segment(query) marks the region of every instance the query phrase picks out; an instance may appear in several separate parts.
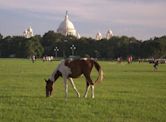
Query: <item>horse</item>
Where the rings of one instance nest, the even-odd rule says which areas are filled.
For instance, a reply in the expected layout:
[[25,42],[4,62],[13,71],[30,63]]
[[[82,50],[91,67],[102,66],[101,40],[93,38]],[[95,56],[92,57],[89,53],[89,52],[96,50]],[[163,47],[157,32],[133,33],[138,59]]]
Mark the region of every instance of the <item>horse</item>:
[[[68,59],[62,60],[56,68],[48,79],[49,80],[45,80],[46,84],[46,97],[47,97],[51,96],[53,89],[53,85],[56,80],[60,77],[62,77],[64,82],[65,92],[65,98],[69,97],[68,96],[68,85],[67,80],[69,80],[73,88],[77,95],[77,97],[80,97],[80,94],[77,89],[73,80],[73,78],[77,78],[82,75],[85,77],[86,81],[86,87],[84,95],[85,98],[87,98],[89,88],[91,87],[91,97],[94,98],[94,84],[103,80],[103,69],[102,71],[101,67],[97,61],[91,58],[81,58],[79,59]],[[93,82],[90,76],[93,66],[95,66],[95,67],[98,72],[98,76],[95,82]]]

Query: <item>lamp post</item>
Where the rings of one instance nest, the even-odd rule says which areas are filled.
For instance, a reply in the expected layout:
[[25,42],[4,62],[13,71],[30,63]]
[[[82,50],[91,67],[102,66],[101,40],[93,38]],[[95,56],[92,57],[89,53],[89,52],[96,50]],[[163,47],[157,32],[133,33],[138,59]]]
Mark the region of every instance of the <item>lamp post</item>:
[[74,55],[74,50],[76,50],[76,48],[74,44],[69,48],[72,50],[72,55]]
[[57,57],[58,51],[59,51],[58,47],[56,47],[54,48],[55,54],[56,59]]

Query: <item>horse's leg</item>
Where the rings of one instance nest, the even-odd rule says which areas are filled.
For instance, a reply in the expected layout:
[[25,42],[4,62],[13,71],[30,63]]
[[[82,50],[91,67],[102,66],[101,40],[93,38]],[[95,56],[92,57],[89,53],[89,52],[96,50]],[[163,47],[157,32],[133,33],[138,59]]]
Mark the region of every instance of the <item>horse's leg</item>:
[[69,97],[68,96],[68,87],[67,78],[65,77],[63,77],[64,82],[65,94],[65,98]]
[[91,97],[94,98],[94,84],[89,75],[89,81],[88,79],[91,89]]
[[71,84],[73,87],[73,88],[76,92],[78,97],[80,97],[80,95],[76,87],[72,78],[69,78],[69,80]]
[[[85,97],[86,99],[88,92],[89,88],[89,84],[91,87],[91,94],[92,96],[90,97],[94,98],[94,84],[90,77],[90,75],[84,74],[84,75],[86,79],[87,84],[86,88]],[[88,74],[90,74],[89,72]]]
[[91,85],[91,95],[93,99],[94,97],[94,85]]
[[86,79],[86,88],[85,92],[84,97],[87,98],[89,87],[89,83]]

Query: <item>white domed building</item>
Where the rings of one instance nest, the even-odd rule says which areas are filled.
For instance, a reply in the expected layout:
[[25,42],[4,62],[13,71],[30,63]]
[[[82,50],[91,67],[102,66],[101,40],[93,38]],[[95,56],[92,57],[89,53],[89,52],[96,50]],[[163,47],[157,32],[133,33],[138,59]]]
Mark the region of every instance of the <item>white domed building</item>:
[[108,30],[106,34],[106,36],[101,36],[103,35],[99,32],[97,32],[96,36],[96,40],[102,40],[100,39],[106,38],[108,40],[112,38],[113,34],[114,33],[110,30]]
[[102,34],[99,32],[97,32],[96,36],[96,40],[101,40],[102,38]]
[[23,33],[23,35],[25,38],[29,38],[33,36],[34,36],[33,31],[33,29],[31,27],[30,25],[30,27],[26,29]]
[[57,30],[58,33],[62,33],[61,34],[66,36],[69,35],[76,36],[74,37],[80,38],[80,36],[78,32],[76,30],[73,24],[69,19],[67,10],[66,12],[65,19],[61,22]]
[[113,35],[112,31],[110,30],[108,30],[106,34],[106,39],[111,39]]

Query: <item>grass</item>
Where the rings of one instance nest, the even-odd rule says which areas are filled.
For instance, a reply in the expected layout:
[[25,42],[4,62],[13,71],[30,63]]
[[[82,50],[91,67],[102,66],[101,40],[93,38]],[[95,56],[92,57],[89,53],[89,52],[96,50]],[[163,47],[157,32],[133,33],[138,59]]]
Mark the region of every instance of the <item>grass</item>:
[[[53,96],[49,98],[45,98],[45,87],[44,78],[48,78],[56,66],[58,62],[46,62],[38,61],[33,64],[30,60],[22,59],[0,59],[0,121],[5,122],[10,122],[8,121],[17,122],[70,122],[117,122],[165,122],[166,120],[166,65],[164,64],[159,65],[159,69],[157,72],[153,72],[152,65],[145,63],[137,64],[139,63],[128,64],[126,63],[118,64],[115,62],[99,62],[103,68],[104,72],[104,80],[101,84],[96,84],[95,91],[95,99],[90,99],[90,91],[87,99],[82,98],[77,98],[75,93],[70,84],[69,85],[69,97],[66,101],[64,98],[64,91],[63,82],[61,78],[54,84]],[[82,97],[85,89],[85,82],[83,77],[79,77],[81,78],[75,79],[75,83]],[[92,76],[94,80],[97,74],[95,70],[93,70]]]

